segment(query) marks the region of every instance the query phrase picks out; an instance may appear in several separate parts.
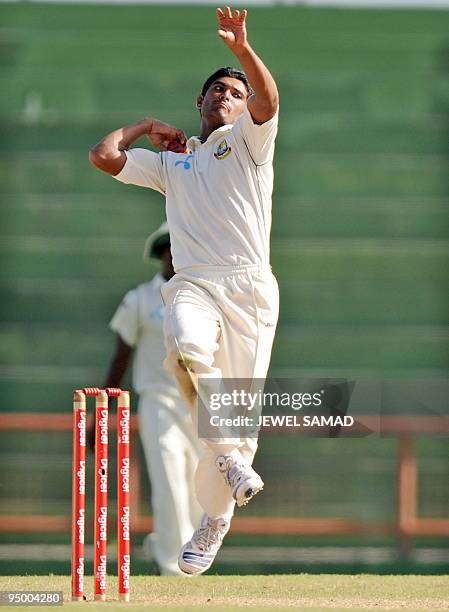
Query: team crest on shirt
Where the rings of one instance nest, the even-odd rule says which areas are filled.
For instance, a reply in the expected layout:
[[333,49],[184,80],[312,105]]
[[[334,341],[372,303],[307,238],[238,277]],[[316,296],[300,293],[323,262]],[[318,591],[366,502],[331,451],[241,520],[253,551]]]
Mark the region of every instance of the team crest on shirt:
[[216,152],[215,151],[214,156],[217,160],[221,160],[227,157],[231,154],[232,150],[230,146],[228,144],[226,140],[223,140],[218,146]]

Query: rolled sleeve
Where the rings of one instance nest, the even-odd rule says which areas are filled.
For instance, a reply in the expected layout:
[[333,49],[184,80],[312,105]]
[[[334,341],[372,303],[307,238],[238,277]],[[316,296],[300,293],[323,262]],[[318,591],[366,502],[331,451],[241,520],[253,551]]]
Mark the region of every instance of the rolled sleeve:
[[156,190],[165,195],[165,182],[163,168],[162,154],[158,154],[147,149],[137,148],[126,151],[126,161],[124,166],[120,172],[114,176],[115,179],[126,184],[130,184],[150,188]]
[[253,160],[258,166],[272,161],[274,155],[275,139],[277,134],[279,107],[274,116],[263,124],[256,124],[253,119],[247,106],[234,125],[232,130],[235,137],[243,139]]

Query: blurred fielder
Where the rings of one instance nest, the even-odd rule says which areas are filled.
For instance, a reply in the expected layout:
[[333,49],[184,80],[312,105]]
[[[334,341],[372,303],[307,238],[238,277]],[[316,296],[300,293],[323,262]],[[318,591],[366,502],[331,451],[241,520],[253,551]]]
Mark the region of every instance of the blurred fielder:
[[172,263],[168,225],[165,223],[147,239],[144,254],[145,261],[151,258],[160,260],[160,271],[151,281],[140,285],[126,294],[111,321],[110,327],[117,335],[116,351],[111,361],[104,387],[118,387],[133,357],[133,387],[139,395],[138,413],[139,429],[152,488],[152,503],[154,531],[145,538],[144,547],[150,553],[162,575],[176,575],[181,573],[177,561],[180,547],[189,538],[201,515],[201,511],[194,494],[194,476],[198,462],[200,447],[188,409],[179,394],[174,377],[167,372],[162,365],[165,354],[163,335],[164,306],[160,291],[162,286],[174,276]]
[[[201,116],[200,136],[187,139],[183,131],[152,118],[146,118],[138,123],[112,132],[91,150],[90,157],[93,164],[122,182],[155,189],[165,196],[175,275],[162,289],[165,306],[164,332],[167,355],[164,366],[175,375],[181,392],[196,418],[198,383],[208,379],[264,379],[267,373],[278,315],[278,288],[269,263],[274,146],[278,121],[278,91],[273,77],[248,43],[246,32],[246,12],[227,8],[216,10],[219,26],[218,34],[240,63],[245,72],[232,68],[219,69],[207,79],[196,102]],[[204,511],[198,528],[179,552],[179,567],[187,574],[200,574],[210,567],[229,528],[235,505],[244,506],[263,486],[263,481],[251,466],[257,446],[257,439],[215,439],[203,439],[204,448],[195,477],[197,499]],[[161,153],[130,146],[144,134]]]

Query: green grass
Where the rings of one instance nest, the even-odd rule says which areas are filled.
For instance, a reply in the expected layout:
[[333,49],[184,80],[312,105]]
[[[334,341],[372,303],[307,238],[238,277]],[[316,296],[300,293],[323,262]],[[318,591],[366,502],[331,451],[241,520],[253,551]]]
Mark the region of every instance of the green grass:
[[[132,578],[132,603],[119,605],[114,601],[116,580],[109,577],[109,599],[107,604],[83,603],[69,603],[70,591],[70,577],[55,577],[16,576],[0,578],[0,590],[63,590],[66,603],[63,609],[78,610],[86,605],[91,610],[139,610],[149,606],[154,610],[195,610],[209,607],[215,610],[231,610],[242,607],[258,610],[276,609],[341,610],[345,609],[364,610],[375,608],[379,612],[386,610],[432,610],[445,609],[449,595],[449,585],[446,577],[417,576],[315,575],[302,574],[298,575],[260,576],[210,576],[190,579],[178,578],[161,578],[138,576]],[[91,579],[87,579],[87,596],[91,598]]]

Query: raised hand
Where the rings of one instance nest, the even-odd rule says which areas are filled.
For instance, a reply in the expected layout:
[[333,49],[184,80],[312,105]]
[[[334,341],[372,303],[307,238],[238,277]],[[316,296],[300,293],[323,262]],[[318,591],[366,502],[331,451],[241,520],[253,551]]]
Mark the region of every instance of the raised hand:
[[148,138],[153,145],[158,149],[162,151],[170,151],[178,153],[182,153],[186,152],[186,145],[187,139],[185,133],[181,130],[163,122],[153,119],[151,122],[151,127],[147,135]]
[[218,34],[220,37],[230,49],[235,49],[240,47],[244,47],[247,43],[246,22],[247,10],[235,10],[232,12],[230,7],[226,6],[224,10],[217,8],[216,13],[219,25]]

